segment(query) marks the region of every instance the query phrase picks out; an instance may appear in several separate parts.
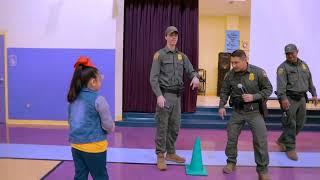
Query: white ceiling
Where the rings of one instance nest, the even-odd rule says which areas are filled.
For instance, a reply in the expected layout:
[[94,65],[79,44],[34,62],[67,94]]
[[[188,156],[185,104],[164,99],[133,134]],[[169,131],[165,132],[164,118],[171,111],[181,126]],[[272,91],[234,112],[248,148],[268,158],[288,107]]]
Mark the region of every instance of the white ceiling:
[[201,16],[224,16],[228,15],[245,16],[250,16],[251,6],[251,0],[247,0],[243,2],[242,1],[236,2],[229,2],[232,0],[199,0],[199,12]]

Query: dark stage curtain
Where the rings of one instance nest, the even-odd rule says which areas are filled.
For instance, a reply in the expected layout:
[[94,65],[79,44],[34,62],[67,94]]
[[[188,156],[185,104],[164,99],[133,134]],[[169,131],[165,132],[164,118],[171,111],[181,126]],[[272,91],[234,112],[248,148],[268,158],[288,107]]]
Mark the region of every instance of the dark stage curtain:
[[[151,89],[149,82],[149,75],[152,63],[154,53],[158,50],[166,45],[165,36],[164,32],[167,26],[173,25],[177,27],[179,31],[179,38],[177,48],[188,56],[195,69],[198,70],[198,0],[125,0],[125,6],[124,29],[124,60],[123,93],[123,112],[155,112],[156,98]],[[182,112],[194,112],[196,108],[196,92],[189,87],[190,81],[185,77],[185,91],[182,100]]]

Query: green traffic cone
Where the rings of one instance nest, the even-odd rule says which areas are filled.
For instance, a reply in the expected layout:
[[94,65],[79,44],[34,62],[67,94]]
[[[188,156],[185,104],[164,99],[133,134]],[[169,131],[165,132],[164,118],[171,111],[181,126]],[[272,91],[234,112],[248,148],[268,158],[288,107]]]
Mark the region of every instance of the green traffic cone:
[[200,139],[198,136],[195,141],[194,147],[193,150],[192,159],[190,165],[186,165],[186,173],[187,175],[200,176],[207,176],[207,171],[204,167],[202,161],[202,157],[201,146]]

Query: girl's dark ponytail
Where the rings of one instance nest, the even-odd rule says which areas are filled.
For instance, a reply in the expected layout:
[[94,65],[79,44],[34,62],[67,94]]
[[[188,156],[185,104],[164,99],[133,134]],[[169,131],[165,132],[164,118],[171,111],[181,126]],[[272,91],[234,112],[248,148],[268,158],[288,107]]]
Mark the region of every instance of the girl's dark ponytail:
[[82,86],[81,79],[81,74],[83,67],[82,65],[78,65],[75,70],[73,76],[70,86],[69,92],[67,98],[69,103],[72,103],[78,96],[82,87],[80,86]]

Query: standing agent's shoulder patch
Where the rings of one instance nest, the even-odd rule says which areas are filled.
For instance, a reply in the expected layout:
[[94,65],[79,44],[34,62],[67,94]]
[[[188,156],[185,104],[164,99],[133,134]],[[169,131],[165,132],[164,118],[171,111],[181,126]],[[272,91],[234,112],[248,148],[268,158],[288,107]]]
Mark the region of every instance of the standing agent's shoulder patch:
[[302,62],[302,66],[303,70],[307,70],[307,68],[306,64],[303,64]]
[[227,72],[224,77],[224,81],[225,79],[226,81],[229,76],[229,72]]
[[158,50],[154,55],[153,58],[153,60],[159,60],[159,56],[160,54]]
[[263,77],[267,77],[267,75],[266,71],[262,70],[262,73]]
[[283,68],[279,68],[277,72],[278,75],[282,75],[284,73],[284,69]]

